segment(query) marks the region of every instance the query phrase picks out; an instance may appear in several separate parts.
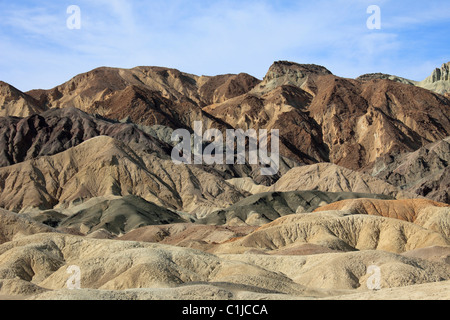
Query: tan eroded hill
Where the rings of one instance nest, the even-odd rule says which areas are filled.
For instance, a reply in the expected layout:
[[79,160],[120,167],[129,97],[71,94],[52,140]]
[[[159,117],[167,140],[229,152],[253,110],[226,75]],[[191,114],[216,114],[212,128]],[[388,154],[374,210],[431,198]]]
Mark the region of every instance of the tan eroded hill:
[[314,190],[329,192],[347,192],[366,193],[390,195],[396,198],[411,198],[420,197],[410,193],[404,192],[390,184],[374,177],[329,163],[321,163],[312,165],[293,168],[280,178],[270,189],[272,191],[291,191]]
[[204,110],[234,127],[243,128],[256,128],[279,129],[282,143],[281,150],[285,156],[297,158],[307,164],[328,161],[350,169],[359,169],[372,166],[376,159],[386,154],[404,151],[413,151],[428,143],[444,138],[450,130],[450,103],[437,94],[413,85],[382,79],[364,81],[360,80],[346,79],[332,75],[326,68],[314,65],[303,65],[285,61],[277,61],[270,68],[263,81],[248,93],[222,103],[207,106]]
[[261,227],[247,236],[223,244],[217,247],[215,252],[232,253],[243,253],[252,249],[256,249],[268,252],[275,250],[294,248],[301,249],[301,245],[311,244],[334,250],[344,251],[365,250],[382,250],[396,253],[400,253],[411,250],[435,245],[450,246],[450,240],[446,234],[434,229],[426,229],[426,226],[391,218],[387,218],[379,216],[361,215],[355,215],[345,211],[324,211],[320,212],[296,214],[282,217]]
[[0,186],[0,206],[15,211],[25,211],[33,208],[50,209],[58,205],[64,207],[74,202],[83,201],[94,197],[110,195],[136,195],[155,204],[196,214],[228,206],[242,198],[242,194],[232,186],[226,183],[220,176],[207,172],[200,167],[174,164],[170,158],[165,160],[153,155],[139,152],[119,141],[105,136],[101,136],[89,140],[76,147],[52,156],[41,157],[11,166],[0,168],[0,178],[3,182]]
[[30,96],[24,93],[12,86],[0,80],[0,117],[9,116],[25,117],[34,114],[42,112],[45,110],[45,107],[40,107],[37,101]]
[[119,240],[148,242],[166,244],[199,249],[203,251],[207,251],[219,244],[230,240],[236,238],[244,236],[254,231],[256,227],[247,226],[243,227],[217,226],[195,224],[177,223],[179,224],[161,225],[155,225],[139,228],[129,232],[118,238]]
[[200,105],[210,104],[242,94],[254,87],[260,81],[250,75],[242,73],[238,75],[233,74],[214,76],[198,76],[182,72],[175,69],[160,67],[142,66],[128,69],[101,67],[76,76],[65,83],[50,90],[33,90],[28,93],[39,100],[48,104],[50,108],[57,108],[66,107],[70,105],[81,109],[93,107],[96,101],[106,100],[117,93],[133,86],[144,89],[148,92],[158,92],[166,99],[174,101],[181,101],[187,98]]
[[28,218],[20,215],[0,208],[0,244],[14,240],[26,236],[41,233],[55,232],[54,229],[46,225],[39,223]]
[[202,120],[220,128],[222,124],[202,112],[201,107],[205,105],[243,94],[255,86],[260,81],[246,74],[232,75],[224,75],[212,77],[204,76],[198,76],[181,72],[175,69],[156,67],[138,67],[131,69],[125,69],[101,67],[76,76],[65,83],[50,90],[33,90],[27,93],[44,105],[53,108],[75,107],[87,112],[102,115],[109,118],[119,120],[127,118],[136,123],[148,125],[161,124],[174,128],[193,127],[193,120]]
[[246,287],[248,291],[302,295],[322,295],[314,289],[310,290],[281,274],[253,265],[237,261],[225,259],[196,250],[158,244],[124,241],[92,239],[66,235],[55,234],[51,235],[37,235],[0,245],[0,281],[10,281],[9,288],[0,286],[0,293],[5,294],[24,293],[32,285],[37,292],[41,288],[54,290],[66,288],[68,266],[75,265],[81,269],[81,288],[109,290],[123,290],[137,288],[168,288],[190,283],[207,282],[218,282],[236,284]]

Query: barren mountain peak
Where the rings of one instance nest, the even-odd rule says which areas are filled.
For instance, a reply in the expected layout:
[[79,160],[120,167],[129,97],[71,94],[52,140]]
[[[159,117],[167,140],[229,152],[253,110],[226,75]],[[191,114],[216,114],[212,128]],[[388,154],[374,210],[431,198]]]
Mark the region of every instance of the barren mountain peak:
[[327,69],[325,67],[313,64],[301,64],[289,61],[276,61],[271,65],[262,82],[251,91],[253,94],[260,95],[267,93],[276,88],[283,85],[292,85],[303,89],[309,92],[309,85],[315,86],[307,80],[321,76],[329,76],[333,74]]
[[265,78],[273,76],[282,76],[288,73],[294,72],[304,76],[311,74],[328,75],[332,74],[328,69],[322,66],[314,64],[301,64],[289,61],[277,61],[272,64]]

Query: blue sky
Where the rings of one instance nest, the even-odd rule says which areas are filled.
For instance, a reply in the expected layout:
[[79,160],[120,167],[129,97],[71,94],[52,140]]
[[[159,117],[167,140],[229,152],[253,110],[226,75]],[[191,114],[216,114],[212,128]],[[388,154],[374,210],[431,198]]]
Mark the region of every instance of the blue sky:
[[[292,1],[220,0],[216,1],[174,0],[143,1],[139,0],[70,0],[12,1],[0,0],[0,79],[24,91],[37,88],[51,88],[68,80],[77,74],[102,66],[129,68],[142,65],[170,67],[199,75],[212,75],[245,72],[262,79],[273,61],[283,60],[324,65],[336,75],[353,78],[365,73],[378,72],[394,74],[415,80],[422,80],[443,63],[450,61],[450,0],[411,1],[397,0],[374,0]],[[67,8],[71,5],[78,5],[81,11],[81,30],[71,30],[66,26]],[[381,30],[369,30],[365,23],[371,15],[366,12],[369,5],[378,5],[381,10]]]

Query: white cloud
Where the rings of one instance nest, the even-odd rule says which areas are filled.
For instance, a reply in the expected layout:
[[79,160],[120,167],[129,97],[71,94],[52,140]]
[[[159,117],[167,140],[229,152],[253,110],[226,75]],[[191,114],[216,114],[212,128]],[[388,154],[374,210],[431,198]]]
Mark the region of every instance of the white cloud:
[[[430,4],[427,11],[411,6],[404,10],[399,6],[400,1],[345,0],[329,1],[303,1],[293,2],[288,6],[273,1],[189,1],[185,0],[163,1],[150,1],[101,0],[94,2],[79,0],[82,16],[82,30],[68,30],[65,26],[66,14],[65,7],[52,3],[52,7],[26,8],[20,7],[0,12],[0,34],[5,40],[7,52],[0,52],[0,59],[7,58],[28,67],[27,73],[36,73],[46,79],[41,83],[61,83],[61,75],[84,72],[98,66],[133,67],[137,65],[157,65],[177,68],[183,71],[199,74],[210,74],[246,72],[261,78],[274,60],[286,59],[302,63],[316,63],[324,65],[337,75],[355,77],[363,73],[379,71],[389,73],[406,72],[408,65],[415,69],[419,60],[431,64],[439,59],[417,55],[414,61],[402,60],[402,55],[409,45],[403,35],[404,29],[413,24],[431,23],[436,16],[442,21],[450,11],[439,12],[439,7]],[[366,26],[367,14],[366,9],[369,4],[380,4],[382,11],[382,30],[368,30]],[[11,79],[19,68],[0,63],[3,77]],[[34,66],[44,64],[48,68]],[[414,76],[420,76],[418,70]],[[34,87],[42,86],[38,82]]]

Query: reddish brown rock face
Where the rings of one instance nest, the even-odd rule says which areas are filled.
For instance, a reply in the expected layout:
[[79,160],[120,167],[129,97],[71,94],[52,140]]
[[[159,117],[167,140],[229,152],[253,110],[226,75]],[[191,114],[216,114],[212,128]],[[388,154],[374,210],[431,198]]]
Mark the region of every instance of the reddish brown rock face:
[[378,158],[388,154],[415,150],[428,143],[436,141],[450,135],[450,112],[449,101],[441,98],[432,92],[419,88],[402,78],[380,74],[365,75],[355,80],[340,78],[321,66],[300,64],[279,60],[273,64],[262,81],[246,74],[201,77],[171,69],[158,67],[139,67],[131,69],[99,68],[77,76],[52,90],[35,90],[10,97],[14,101],[25,100],[34,107],[28,113],[35,113],[48,108],[75,107],[92,114],[99,114],[107,118],[118,120],[126,119],[131,122],[147,125],[161,125],[173,128],[192,128],[194,120],[202,120],[206,128],[280,129],[280,150],[282,155],[301,163],[331,162],[355,170],[370,168]]
[[258,127],[280,128],[280,135],[284,145],[281,149],[283,154],[304,162],[327,161],[355,170],[371,167],[376,159],[386,154],[415,150],[428,142],[433,142],[450,135],[450,107],[447,101],[430,91],[410,85],[390,80],[369,80],[365,81],[340,78],[331,74],[324,67],[283,63],[275,63],[270,69],[263,81],[247,94],[223,103],[204,108],[205,111],[235,127]]

